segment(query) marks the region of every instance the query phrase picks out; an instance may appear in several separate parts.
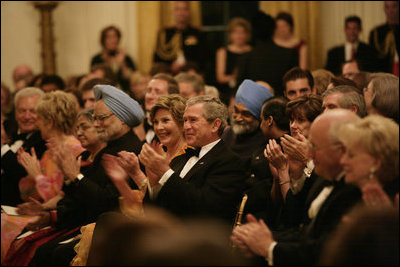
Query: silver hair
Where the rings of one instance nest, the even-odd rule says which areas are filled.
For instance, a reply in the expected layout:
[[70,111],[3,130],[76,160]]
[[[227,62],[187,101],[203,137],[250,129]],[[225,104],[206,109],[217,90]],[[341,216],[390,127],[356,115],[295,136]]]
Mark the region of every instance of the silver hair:
[[221,120],[221,124],[218,131],[219,136],[221,136],[224,130],[227,125],[228,114],[228,110],[226,106],[217,98],[210,96],[205,95],[201,95],[201,96],[194,97],[189,99],[186,104],[187,107],[190,106],[197,104],[202,103],[204,104],[203,109],[203,115],[205,119],[209,122],[213,122],[217,119]]
[[323,99],[324,98],[328,95],[336,93],[343,93],[342,97],[338,100],[340,107],[345,109],[349,109],[353,106],[357,106],[357,115],[361,117],[361,118],[365,116],[366,114],[365,101],[363,95],[360,94],[355,87],[347,85],[341,85],[329,89],[325,91],[322,95]]
[[38,95],[40,97],[45,94],[44,91],[39,88],[35,87],[27,87],[20,90],[15,94],[14,101],[14,106],[17,106],[18,101],[22,98],[30,97]]

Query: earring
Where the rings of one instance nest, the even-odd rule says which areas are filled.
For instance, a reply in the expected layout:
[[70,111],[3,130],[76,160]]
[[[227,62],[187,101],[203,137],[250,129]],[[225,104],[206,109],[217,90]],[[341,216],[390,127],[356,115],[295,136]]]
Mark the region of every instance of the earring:
[[375,171],[374,167],[371,167],[370,169],[369,180],[373,180],[375,177]]

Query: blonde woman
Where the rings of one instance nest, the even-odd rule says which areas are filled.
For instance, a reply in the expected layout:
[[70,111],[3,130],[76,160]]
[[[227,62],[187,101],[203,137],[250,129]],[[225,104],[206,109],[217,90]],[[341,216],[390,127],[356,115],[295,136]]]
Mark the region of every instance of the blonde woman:
[[341,159],[341,163],[346,174],[345,178],[346,183],[354,184],[360,188],[363,193],[363,200],[366,205],[372,206],[388,204],[389,200],[393,201],[398,195],[399,169],[399,125],[392,120],[379,115],[370,115],[357,122],[344,125],[337,131],[338,138],[343,144],[345,148],[345,152]]

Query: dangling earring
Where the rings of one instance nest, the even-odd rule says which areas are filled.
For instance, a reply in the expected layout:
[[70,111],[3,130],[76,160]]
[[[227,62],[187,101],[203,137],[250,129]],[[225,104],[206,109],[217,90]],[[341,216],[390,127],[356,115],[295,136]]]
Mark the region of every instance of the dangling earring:
[[369,180],[373,180],[375,177],[375,168],[373,167],[370,168]]

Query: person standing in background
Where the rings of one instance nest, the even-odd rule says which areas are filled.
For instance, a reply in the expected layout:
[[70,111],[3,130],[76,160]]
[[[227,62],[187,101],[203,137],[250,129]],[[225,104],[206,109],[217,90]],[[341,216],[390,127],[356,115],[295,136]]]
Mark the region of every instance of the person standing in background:
[[237,17],[230,20],[227,31],[228,31],[229,43],[228,45],[218,49],[216,53],[216,76],[221,97],[222,102],[228,106],[230,99],[233,95],[233,90],[236,86],[236,79],[238,70],[237,67],[238,58],[243,54],[251,51],[252,47],[249,44],[251,37],[251,24],[245,19]]
[[123,90],[127,93],[130,89],[129,77],[132,72],[136,70],[136,67],[131,57],[122,49],[118,47],[122,36],[120,31],[117,27],[113,26],[108,26],[102,30],[101,35],[100,42],[103,49],[101,53],[97,54],[92,58],[90,66],[93,67],[96,65],[105,63],[106,65],[110,66],[113,71],[117,76],[118,82]]
[[203,73],[205,66],[205,42],[203,34],[200,30],[190,25],[190,20],[191,14],[190,9],[190,5],[188,1],[176,1],[174,8],[175,26],[163,28],[158,32],[155,52],[153,62],[156,63],[167,63],[171,68],[173,75],[179,73],[181,67],[185,65],[188,62],[195,62]]
[[274,35],[273,39],[276,44],[283,47],[290,48],[295,48],[299,55],[299,67],[306,70],[308,66],[307,61],[308,52],[307,49],[307,45],[305,41],[293,35],[294,24],[292,14],[285,12],[280,12],[275,19],[276,26]]
[[369,45],[373,48],[378,52],[379,56],[382,61],[382,65],[380,71],[392,73],[399,77],[399,18],[398,1],[384,1],[384,9],[386,17],[386,23],[378,26],[371,30],[369,37]]

